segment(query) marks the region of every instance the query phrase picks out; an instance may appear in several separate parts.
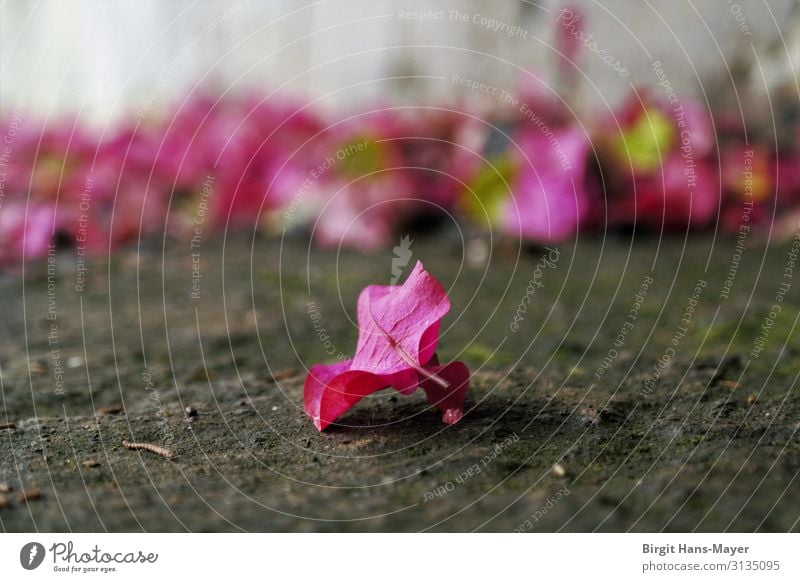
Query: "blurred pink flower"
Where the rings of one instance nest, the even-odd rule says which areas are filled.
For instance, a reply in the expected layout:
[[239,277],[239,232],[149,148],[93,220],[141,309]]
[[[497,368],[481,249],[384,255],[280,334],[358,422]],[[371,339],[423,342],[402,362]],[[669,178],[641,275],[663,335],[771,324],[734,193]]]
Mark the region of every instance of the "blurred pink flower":
[[9,263],[20,263],[24,261],[41,258],[47,255],[49,245],[53,243],[54,215],[54,208],[51,203],[33,202],[29,205],[23,200],[5,201],[0,210],[0,264]]
[[[702,163],[689,169],[684,159],[678,155],[672,154],[661,163],[660,171],[654,175],[645,177],[638,177],[635,182],[635,197],[627,199],[628,206],[621,206],[622,212],[655,230],[663,228],[678,230],[708,225],[718,213],[720,199],[718,179],[710,164]],[[692,179],[687,178],[687,171],[691,171]]]
[[323,120],[304,104],[278,99],[266,100],[247,97],[226,121],[228,128],[220,134],[226,136],[220,147],[219,159],[212,168],[213,174],[220,179],[214,201],[214,214],[216,223],[221,226],[229,221],[236,225],[253,227],[269,212],[285,207],[296,195],[313,168],[312,160],[317,159],[322,148],[321,133],[324,127]]
[[314,230],[317,241],[324,246],[342,245],[363,250],[374,250],[385,246],[402,230],[414,229],[415,223],[427,218],[433,222],[445,220],[456,207],[456,201],[471,163],[476,159],[474,151],[481,149],[485,133],[481,123],[467,114],[451,110],[431,108],[382,109],[362,115],[334,127],[329,138],[329,154],[321,166],[320,193],[323,197]]
[[760,144],[748,145],[735,141],[726,146],[721,160],[724,191],[724,206],[722,214],[722,224],[724,229],[735,233],[743,224],[750,227],[759,227],[765,230],[770,227],[774,220],[777,224],[777,230],[791,233],[796,227],[796,215],[790,211],[800,203],[800,156],[789,152],[776,157],[775,152]]
[[[544,242],[568,239],[581,230],[639,224],[655,230],[710,227],[717,217],[722,228],[735,231],[746,217],[749,225],[790,233],[800,203],[800,138],[776,148],[757,139],[758,131],[745,133],[741,117],[722,110],[717,116],[716,137],[706,108],[688,97],[671,94],[662,99],[639,91],[586,135],[566,101],[541,78],[530,72],[519,79],[513,96],[479,118],[466,107],[384,107],[338,120],[303,101],[257,91],[241,96],[193,95],[154,120],[129,120],[101,132],[90,132],[80,120],[62,119],[44,124],[29,120],[13,123],[13,146],[3,159],[0,215],[3,263],[39,256],[50,241],[80,246],[82,252],[99,254],[141,237],[160,234],[185,236],[201,222],[206,229],[243,228],[283,229],[312,226],[318,244],[369,250],[382,248],[409,231],[446,222],[453,211],[513,236]],[[568,59],[580,57],[583,21],[577,8],[565,8],[556,18],[558,47]],[[1,122],[10,136],[12,119]]]
[[10,194],[28,197],[37,200],[55,200],[65,188],[72,185],[76,172],[80,172],[91,162],[97,147],[97,142],[77,120],[64,119],[44,125],[32,121],[26,121],[16,135],[8,159],[8,166],[6,170],[5,191]]
[[590,146],[588,137],[579,126],[545,133],[538,128],[525,128],[516,139],[518,166],[511,196],[505,203],[500,222],[506,233],[541,242],[560,241],[575,235],[588,210],[590,194],[586,179]]
[[329,148],[320,160],[313,176],[323,187],[317,191],[325,199],[319,202],[319,212],[314,228],[315,239],[324,246],[342,245],[365,250],[373,250],[386,245],[395,231],[412,216],[415,202],[423,196],[415,191],[414,174],[406,166],[400,145],[406,135],[402,115],[396,110],[382,109],[356,116],[331,126],[324,137]]
[[605,122],[599,140],[603,145],[602,163],[608,186],[608,220],[613,225],[638,223],[657,230],[663,228],[676,229],[706,226],[712,221],[720,206],[721,190],[712,154],[715,145],[710,118],[700,105],[684,97],[671,103],[654,99],[644,92],[630,98],[613,117]]
[[563,58],[557,60],[563,75],[568,78],[574,77],[578,59],[583,47],[584,16],[582,10],[576,5],[561,7],[555,19],[555,27],[556,49],[563,54]]

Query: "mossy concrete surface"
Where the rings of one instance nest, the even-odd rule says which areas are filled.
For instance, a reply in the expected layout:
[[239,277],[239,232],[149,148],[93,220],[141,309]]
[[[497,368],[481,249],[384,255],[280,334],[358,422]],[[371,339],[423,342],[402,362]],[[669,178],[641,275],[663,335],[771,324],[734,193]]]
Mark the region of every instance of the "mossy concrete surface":
[[[800,401],[797,396],[799,273],[791,270],[793,247],[749,240],[743,253],[731,239],[590,237],[554,250],[522,250],[507,241],[493,247],[485,261],[489,240],[447,235],[413,240],[409,264],[389,251],[373,254],[311,248],[298,239],[209,238],[193,249],[189,241],[150,242],[106,261],[91,259],[80,273],[70,252],[56,252],[50,265],[33,265],[2,280],[0,343],[2,402],[0,440],[0,522],[3,531],[266,531],[628,531],[797,531],[800,517]],[[307,366],[352,354],[358,332],[353,323],[357,294],[366,284],[390,282],[393,266],[406,275],[418,258],[449,290],[453,308],[442,325],[439,359],[467,361],[474,374],[462,422],[446,427],[421,394],[403,396],[389,389],[366,399],[323,434],[317,432],[302,410],[302,388]],[[176,458],[122,448],[123,439],[168,447]],[[25,503],[17,495],[37,489]]]

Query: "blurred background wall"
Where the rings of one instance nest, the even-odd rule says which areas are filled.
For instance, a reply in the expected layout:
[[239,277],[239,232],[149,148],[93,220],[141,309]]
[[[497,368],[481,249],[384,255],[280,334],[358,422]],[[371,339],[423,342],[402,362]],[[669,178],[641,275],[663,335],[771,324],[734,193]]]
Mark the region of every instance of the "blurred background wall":
[[540,72],[544,79],[553,79],[558,60],[553,52],[554,22],[563,6],[579,6],[584,14],[582,29],[608,55],[621,63],[631,74],[623,77],[594,53],[583,54],[580,65],[590,88],[584,98],[594,103],[617,103],[632,87],[657,83],[651,64],[660,59],[676,91],[701,96],[707,84],[745,65],[763,90],[796,74],[800,55],[800,19],[797,1],[662,0],[582,2],[542,1],[323,1],[319,2],[240,0],[225,1],[3,0],[0,23],[0,106],[5,114],[21,99],[41,116],[78,112],[82,119],[101,124],[127,113],[150,114],[204,85],[233,91],[255,85],[316,98],[329,105],[349,105],[371,100],[458,99],[467,91],[450,80],[456,74],[512,90],[522,68]]

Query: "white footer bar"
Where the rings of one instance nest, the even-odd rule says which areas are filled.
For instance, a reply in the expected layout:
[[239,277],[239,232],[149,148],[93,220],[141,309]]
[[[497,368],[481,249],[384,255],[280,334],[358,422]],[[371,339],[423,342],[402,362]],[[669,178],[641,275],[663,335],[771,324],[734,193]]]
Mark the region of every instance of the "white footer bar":
[[308,580],[332,582],[435,580],[436,575],[444,579],[529,580],[574,580],[581,576],[619,581],[632,580],[800,580],[800,537],[794,534],[335,534],[6,534],[0,535],[0,570],[3,580],[146,580],[187,579],[232,581],[245,580]]

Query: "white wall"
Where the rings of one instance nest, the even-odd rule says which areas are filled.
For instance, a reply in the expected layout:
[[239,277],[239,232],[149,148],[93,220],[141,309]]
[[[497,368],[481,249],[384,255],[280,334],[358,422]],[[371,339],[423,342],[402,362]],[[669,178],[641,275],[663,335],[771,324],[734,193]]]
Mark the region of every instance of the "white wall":
[[[5,0],[0,7],[0,104],[6,113],[23,95],[32,111],[45,115],[73,111],[94,122],[104,122],[122,113],[151,108],[154,112],[201,80],[236,89],[249,85],[280,86],[340,105],[383,97],[394,99],[448,98],[465,93],[448,80],[454,72],[511,89],[521,67],[552,73],[553,20],[563,2],[550,0],[536,2],[506,1],[453,2],[433,1],[223,1]],[[597,88],[584,97],[595,102],[615,102],[635,83],[653,83],[652,60],[662,60],[676,90],[698,94],[701,85],[738,57],[753,63],[755,54],[763,55],[769,74],[786,77],[786,62],[768,55],[788,32],[797,66],[798,11],[793,0],[750,1],[706,0],[687,2],[676,0],[626,1],[578,2],[587,15],[586,32],[593,32],[598,46],[624,63],[632,74],[622,79],[594,54],[585,54],[582,68]],[[449,19],[423,23],[400,18],[400,10],[456,10],[470,17],[467,23]],[[476,14],[521,27],[527,38],[512,37],[472,21]],[[397,80],[387,78],[410,75],[438,77]],[[744,23],[751,34],[741,31]]]

